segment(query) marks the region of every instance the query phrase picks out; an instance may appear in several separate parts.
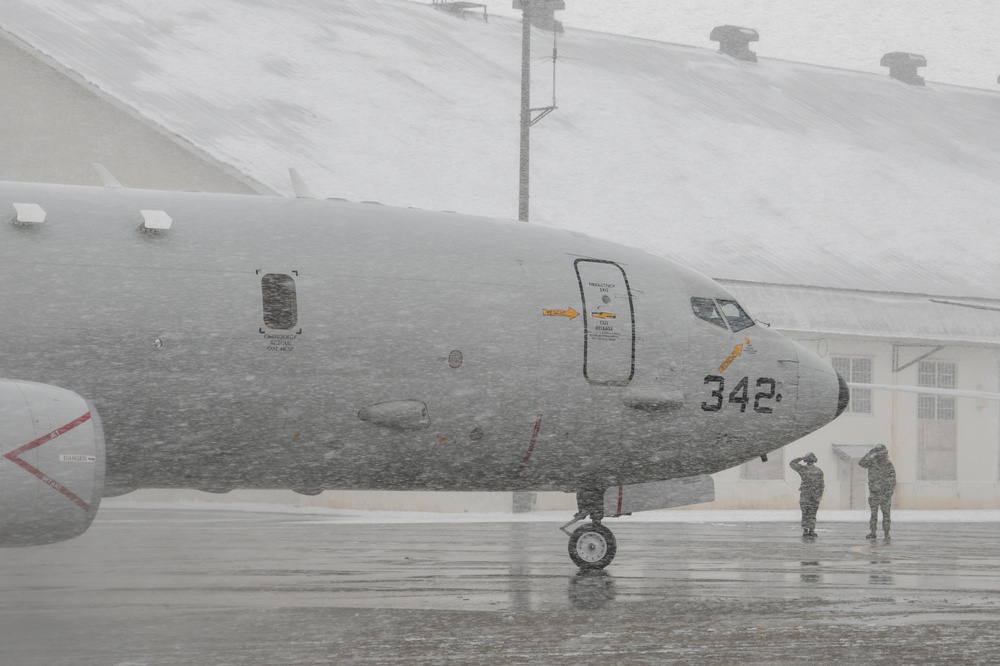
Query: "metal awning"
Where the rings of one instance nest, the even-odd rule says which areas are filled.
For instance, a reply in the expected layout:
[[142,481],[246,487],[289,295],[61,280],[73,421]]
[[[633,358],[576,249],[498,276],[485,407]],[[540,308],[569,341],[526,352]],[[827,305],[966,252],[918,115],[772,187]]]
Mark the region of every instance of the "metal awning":
[[833,444],[834,453],[839,457],[848,461],[858,461],[872,449],[877,444]]

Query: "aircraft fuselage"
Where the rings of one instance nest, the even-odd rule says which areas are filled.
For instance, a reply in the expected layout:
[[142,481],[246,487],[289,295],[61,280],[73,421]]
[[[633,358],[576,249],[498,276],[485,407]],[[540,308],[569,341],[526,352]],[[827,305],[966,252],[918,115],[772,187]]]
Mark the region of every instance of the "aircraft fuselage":
[[[828,422],[836,415],[839,385],[831,368],[779,333],[751,322],[744,329],[696,316],[692,300],[733,301],[727,291],[708,278],[654,255],[562,230],[455,215],[332,201],[2,183],[0,205],[11,214],[0,226],[0,377],[62,386],[91,400],[101,415],[108,448],[107,494],[143,487],[340,489],[573,490],[589,483],[605,487],[717,472],[783,446]],[[15,202],[35,203],[47,213],[43,223],[11,224]],[[170,229],[140,231],[144,210],[166,212]]]

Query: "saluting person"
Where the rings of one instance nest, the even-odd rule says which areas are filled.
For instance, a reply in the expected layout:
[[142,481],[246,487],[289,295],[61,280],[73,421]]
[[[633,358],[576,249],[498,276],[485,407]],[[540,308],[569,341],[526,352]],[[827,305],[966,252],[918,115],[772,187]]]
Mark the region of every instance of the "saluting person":
[[788,465],[801,476],[800,491],[800,505],[802,516],[801,522],[803,530],[802,537],[816,537],[815,527],[817,510],[825,488],[823,471],[816,466],[817,458],[814,453],[808,453],[806,456],[795,458]]
[[859,462],[860,466],[868,470],[869,502],[871,510],[869,539],[877,539],[876,532],[879,510],[881,508],[884,537],[888,540],[891,523],[890,517],[891,505],[891,500],[896,483],[896,477],[894,465],[889,459],[887,448],[880,444],[871,449]]

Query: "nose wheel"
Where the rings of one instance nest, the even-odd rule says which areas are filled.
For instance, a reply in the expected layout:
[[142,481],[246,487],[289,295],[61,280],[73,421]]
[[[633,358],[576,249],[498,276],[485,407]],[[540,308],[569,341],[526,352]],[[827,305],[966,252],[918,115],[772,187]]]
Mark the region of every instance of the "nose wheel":
[[589,570],[602,569],[612,562],[617,550],[616,540],[610,529],[597,522],[593,522],[581,526],[574,530],[570,536],[568,547],[569,556],[576,565],[582,569]]

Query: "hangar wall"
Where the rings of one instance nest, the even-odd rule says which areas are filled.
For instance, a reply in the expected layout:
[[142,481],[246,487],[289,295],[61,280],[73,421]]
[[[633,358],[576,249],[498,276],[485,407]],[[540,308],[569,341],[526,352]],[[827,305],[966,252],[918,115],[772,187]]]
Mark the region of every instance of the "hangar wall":
[[[772,474],[758,473],[749,479],[745,465],[715,475],[717,498],[710,508],[776,509],[797,507],[799,476],[787,466],[791,459],[813,451],[819,458],[817,465],[824,471],[826,488],[820,509],[867,509],[867,476],[857,464],[858,454],[878,444],[887,445],[898,476],[893,508],[914,509],[1000,509],[1000,401],[969,397],[951,398],[947,411],[938,409],[927,418],[927,405],[917,393],[879,390],[871,391],[870,410],[847,411],[833,423],[769,456]],[[923,368],[942,365],[954,370],[954,389],[992,393],[1000,392],[1000,349],[956,344],[898,345],[891,342],[844,338],[806,338],[798,334],[797,341],[830,360],[834,358],[869,359],[871,371],[870,383],[911,387],[924,385]],[[852,459],[844,452],[854,448]]]
[[267,190],[251,179],[183,144],[179,137],[170,137],[71,78],[71,73],[64,73],[43,62],[40,55],[24,49],[9,35],[0,32],[0,108],[0,179],[5,180],[87,185],[101,184],[91,163],[102,163],[127,187],[175,190],[197,190],[233,193],[253,193]]

